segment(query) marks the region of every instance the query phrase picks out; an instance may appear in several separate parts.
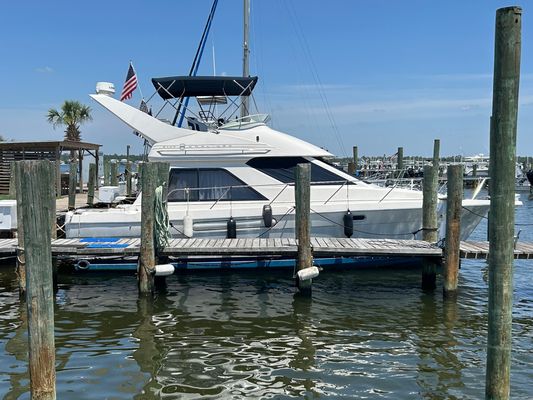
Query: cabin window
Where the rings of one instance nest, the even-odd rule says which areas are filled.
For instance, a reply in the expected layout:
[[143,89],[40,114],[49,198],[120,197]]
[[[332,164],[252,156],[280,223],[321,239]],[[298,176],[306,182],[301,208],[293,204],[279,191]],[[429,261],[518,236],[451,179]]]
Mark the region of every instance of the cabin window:
[[[249,160],[246,164],[270,176],[275,179],[284,183],[295,183],[295,173],[297,164],[304,163],[309,163],[309,161],[301,157],[260,157]],[[335,173],[323,168],[311,162],[311,184],[326,184],[329,182],[335,182],[339,183],[347,180]]]
[[[188,198],[191,201],[242,201],[265,200],[267,199],[252,188],[245,185],[246,184],[226,170],[213,168],[205,169],[182,169],[174,168],[170,170],[168,197],[168,201],[174,202],[187,201]],[[188,197],[186,189],[189,189]]]

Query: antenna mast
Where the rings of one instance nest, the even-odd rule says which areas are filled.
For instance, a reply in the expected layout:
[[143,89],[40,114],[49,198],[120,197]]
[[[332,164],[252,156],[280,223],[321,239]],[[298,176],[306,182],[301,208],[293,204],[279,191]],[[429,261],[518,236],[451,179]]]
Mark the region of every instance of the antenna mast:
[[[244,0],[244,18],[243,49],[243,77],[247,77],[250,75],[249,72],[249,28],[250,6],[250,0]],[[241,96],[241,117],[246,117],[249,113],[249,96]]]

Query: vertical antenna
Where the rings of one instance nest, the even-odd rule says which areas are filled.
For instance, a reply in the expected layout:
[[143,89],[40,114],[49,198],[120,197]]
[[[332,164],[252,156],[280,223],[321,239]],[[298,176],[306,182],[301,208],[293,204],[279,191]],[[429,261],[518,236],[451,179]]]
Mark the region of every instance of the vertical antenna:
[[[243,48],[243,77],[249,77],[249,28],[250,6],[250,0],[244,0],[244,17]],[[241,96],[241,117],[246,117],[249,113],[248,111],[249,107],[249,96]]]

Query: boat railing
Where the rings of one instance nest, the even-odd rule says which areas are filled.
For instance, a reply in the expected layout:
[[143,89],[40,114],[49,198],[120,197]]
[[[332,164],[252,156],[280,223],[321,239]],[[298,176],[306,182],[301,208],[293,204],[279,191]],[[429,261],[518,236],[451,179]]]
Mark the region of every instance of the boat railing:
[[[206,202],[213,201],[209,209],[213,208],[222,201],[238,201],[233,198],[234,191],[244,188],[260,189],[271,188],[279,188],[279,190],[268,203],[271,205],[277,200],[287,188],[296,186],[294,182],[288,183],[254,184],[247,185],[211,186],[191,188],[186,187],[182,188],[176,188],[169,191],[167,195],[167,200],[173,202],[194,202],[199,201]],[[343,197],[342,201],[350,201],[349,196],[349,186],[357,185],[356,182],[348,180],[336,180],[332,181],[318,181],[309,183],[313,186],[336,186],[331,188],[332,194],[325,200],[317,201],[323,204],[332,203],[338,201],[333,199],[344,187],[347,191],[347,196]],[[215,190],[217,194],[216,199],[204,200],[199,200],[201,191],[213,191]],[[357,199],[352,199],[352,201],[357,201]]]

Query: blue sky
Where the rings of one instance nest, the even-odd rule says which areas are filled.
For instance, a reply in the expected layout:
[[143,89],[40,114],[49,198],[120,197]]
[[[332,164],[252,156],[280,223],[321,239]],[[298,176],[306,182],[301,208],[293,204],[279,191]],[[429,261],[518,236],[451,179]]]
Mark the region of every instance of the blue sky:
[[[251,0],[251,73],[260,77],[254,96],[260,112],[271,113],[273,127],[328,149],[338,155],[350,154],[352,145],[358,145],[361,155],[393,154],[398,146],[404,146],[406,155],[431,155],[433,138],[441,138],[441,151],[443,155],[488,153],[488,131],[491,108],[495,10],[513,4],[501,1],[376,1]],[[154,93],[149,79],[156,76],[187,75],[211,5],[211,0],[151,1],[79,1],[44,1],[2,2],[0,17],[0,136],[15,140],[60,140],[64,134],[61,128],[55,130],[45,120],[46,111],[68,99],[76,99],[92,106],[94,120],[82,127],[82,139],[102,144],[105,153],[124,152],[128,143],[139,153],[143,144],[131,131],[89,98],[97,81],[111,81],[120,92],[126,74],[129,60],[133,60],[145,98]],[[213,75],[213,52],[217,74],[240,75],[242,70],[242,0],[220,0],[199,74]],[[518,155],[533,155],[533,23],[527,3],[523,3],[522,57],[518,141]],[[137,89],[131,104],[138,104],[141,95]]]

